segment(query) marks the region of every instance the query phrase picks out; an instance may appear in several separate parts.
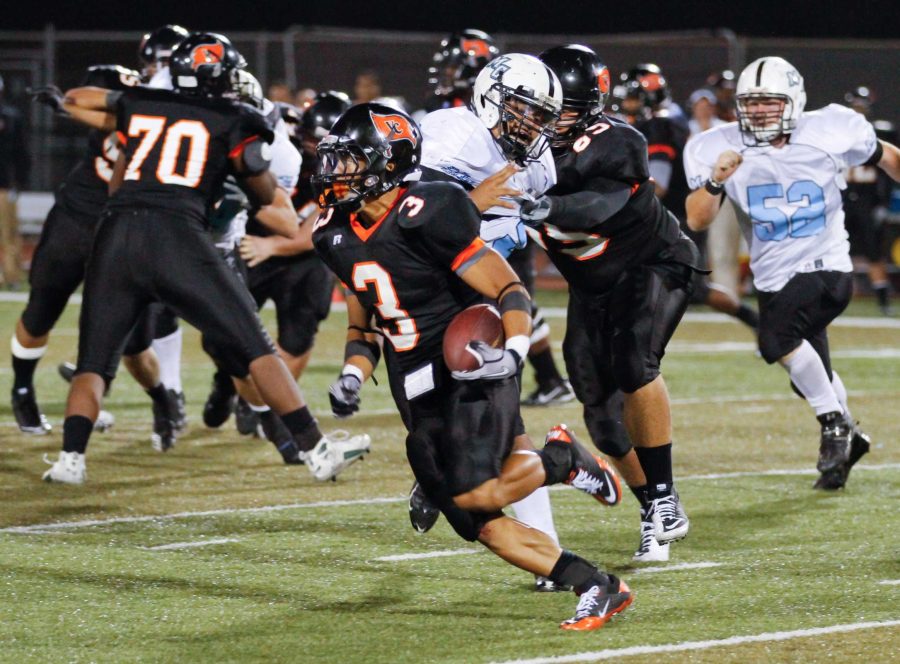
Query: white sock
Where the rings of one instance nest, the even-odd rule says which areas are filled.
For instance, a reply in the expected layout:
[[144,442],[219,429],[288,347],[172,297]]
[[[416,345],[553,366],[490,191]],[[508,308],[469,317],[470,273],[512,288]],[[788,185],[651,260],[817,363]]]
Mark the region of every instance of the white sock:
[[247,403],[251,410],[258,413],[262,413],[266,412],[270,410],[269,406],[265,404],[258,406],[248,402]]
[[836,371],[832,370],[832,381],[831,383],[839,402],[842,407],[847,418],[851,418],[851,416],[848,405],[848,396],[847,391],[840,377]]
[[817,415],[833,412],[844,412],[834,388],[828,378],[823,362],[810,343],[804,339],[790,359],[780,361],[788,372],[792,381],[804,396]]
[[528,496],[516,502],[511,505],[517,519],[527,525],[543,532],[548,535],[558,544],[558,538],[553,519],[548,489],[544,486],[539,488]]
[[158,357],[160,370],[160,380],[166,388],[179,392],[183,391],[180,372],[182,345],[182,329],[180,325],[175,332],[165,337],[153,340],[152,346]]

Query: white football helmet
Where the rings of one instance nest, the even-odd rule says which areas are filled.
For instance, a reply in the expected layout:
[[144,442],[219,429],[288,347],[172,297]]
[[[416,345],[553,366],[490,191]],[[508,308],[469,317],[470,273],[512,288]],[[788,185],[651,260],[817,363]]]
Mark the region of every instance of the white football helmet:
[[538,59],[529,55],[512,53],[500,56],[486,64],[476,78],[473,88],[472,106],[475,112],[492,134],[501,150],[507,158],[522,165],[525,161],[538,159],[549,144],[553,129],[562,107],[562,87],[556,74]]
[[[803,78],[795,67],[781,57],[763,57],[749,64],[740,75],[736,88],[737,116],[743,136],[751,141],[751,145],[766,143],[793,131],[805,106],[806,98]],[[752,101],[772,98],[781,100],[785,103],[780,113],[772,113],[750,112],[748,104]]]
[[260,83],[252,74],[244,69],[236,69],[231,72],[231,87],[232,91],[239,101],[246,103],[258,109],[262,110],[264,105],[264,94]]

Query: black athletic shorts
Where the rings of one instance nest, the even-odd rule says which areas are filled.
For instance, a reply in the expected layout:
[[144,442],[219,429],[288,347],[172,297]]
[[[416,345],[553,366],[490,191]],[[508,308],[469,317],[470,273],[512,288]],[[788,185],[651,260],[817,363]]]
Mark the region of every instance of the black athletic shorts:
[[830,365],[826,327],[845,310],[852,296],[853,285],[851,273],[831,271],[816,271],[796,274],[779,292],[758,292],[760,321],[759,326],[759,345],[761,354],[767,363],[773,363],[796,349],[804,339],[810,342],[822,358],[830,375]]
[[71,295],[83,281],[97,223],[99,218],[88,218],[73,214],[58,204],[52,207],[43,226],[39,242],[33,257],[29,278],[31,289],[28,303],[22,316],[25,329],[33,336],[43,336],[53,328]]
[[852,256],[862,256],[871,262],[876,262],[885,258],[884,241],[885,224],[877,222],[872,207],[859,205],[849,206],[845,205],[845,226],[849,236],[850,252]]
[[329,315],[335,277],[313,251],[298,256],[288,258],[274,257],[248,270],[248,286],[258,307],[262,307],[265,302],[270,299],[275,303],[278,332],[278,344],[288,353],[295,356],[301,356],[312,347],[319,323]]
[[86,275],[80,323],[78,372],[101,373],[108,381],[113,378],[128,335],[145,308],[154,302],[161,302],[237,358],[245,377],[252,360],[275,351],[274,347],[259,318],[252,297],[221,258],[202,223],[196,219],[158,210],[108,211],[100,222]]

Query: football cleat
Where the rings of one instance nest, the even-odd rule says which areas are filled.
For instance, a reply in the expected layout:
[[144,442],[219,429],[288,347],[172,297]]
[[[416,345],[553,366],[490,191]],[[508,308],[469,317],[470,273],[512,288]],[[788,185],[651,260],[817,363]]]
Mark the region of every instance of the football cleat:
[[547,434],[545,444],[555,441],[565,443],[571,446],[573,462],[573,466],[568,478],[564,483],[587,493],[603,504],[611,506],[617,505],[621,501],[622,495],[620,480],[610,465],[600,457],[592,454],[578,442],[573,433],[565,424],[554,426]]
[[535,581],[534,590],[537,592],[567,592],[572,590],[572,587],[566,585],[558,584],[548,578],[543,576],[535,575]]
[[57,367],[58,372],[61,378],[66,382],[71,383],[73,379],[76,368],[75,364],[68,362],[61,362]]
[[871,445],[871,438],[859,428],[855,423],[851,423],[852,435],[849,455],[847,461],[839,467],[822,473],[815,483],[813,488],[829,491],[837,490],[845,486],[850,471],[863,455],[869,452]]
[[235,409],[237,398],[234,385],[230,376],[223,373],[218,372],[213,376],[212,387],[203,409],[203,420],[206,427],[217,428],[224,424]]
[[689,520],[682,506],[677,493],[673,488],[671,493],[650,500],[650,507],[648,515],[654,526],[654,534],[658,543],[663,544],[682,539],[687,535],[689,528]]
[[549,386],[539,386],[524,399],[520,402],[524,406],[545,406],[553,404],[558,404],[570,402],[575,399],[575,394],[568,380],[564,379],[562,381]]
[[625,582],[612,575],[608,575],[609,580],[606,586],[595,585],[581,594],[574,616],[560,624],[561,629],[577,631],[589,631],[601,628],[610,618],[626,609],[633,602],[633,595]]
[[434,526],[440,515],[440,511],[427,497],[418,482],[415,482],[409,494],[408,507],[410,521],[414,529],[418,532],[423,534],[427,532]]
[[165,403],[159,403],[154,400],[152,405],[153,419],[153,432],[151,436],[152,448],[157,451],[165,452],[172,448],[176,441],[178,413],[178,405],[174,390],[165,390]]
[[292,465],[304,464],[300,456],[300,451],[292,435],[278,415],[271,410],[260,413],[260,426],[264,438],[275,445],[282,457],[285,464]]
[[818,417],[821,424],[821,433],[819,455],[817,466],[817,470],[822,473],[838,469],[848,461],[850,452],[851,441],[853,433],[851,424],[840,413],[834,412],[822,415]]
[[97,418],[94,423],[93,430],[100,433],[107,431],[113,427],[115,423],[115,418],[112,413],[104,410],[100,410]]
[[177,434],[183,434],[187,428],[188,420],[186,410],[186,399],[184,391],[168,390],[174,398],[177,409],[177,417],[175,423],[175,429]]
[[49,459],[47,455],[44,455],[44,461],[52,467],[43,474],[42,479],[47,482],[52,482],[70,484],[84,484],[86,477],[86,470],[85,455],[77,452],[69,452],[61,451],[58,460],[54,462]]
[[307,465],[312,475],[319,481],[334,480],[342,471],[355,462],[362,459],[370,450],[371,444],[370,436],[366,434],[351,436],[345,431],[336,431],[322,437],[313,449],[307,452],[301,452],[300,457]]
[[669,543],[660,544],[656,539],[654,522],[646,515],[642,514],[640,537],[640,543],[638,548],[632,557],[632,560],[638,562],[668,562],[669,558]]
[[36,400],[34,389],[29,387],[13,388],[11,395],[12,410],[19,428],[22,432],[35,435],[44,435],[50,432],[52,428],[47,419],[40,410]]
[[260,425],[258,412],[257,414],[244,399],[238,398],[235,410],[235,422],[237,430],[241,435],[260,435],[260,430],[259,425]]

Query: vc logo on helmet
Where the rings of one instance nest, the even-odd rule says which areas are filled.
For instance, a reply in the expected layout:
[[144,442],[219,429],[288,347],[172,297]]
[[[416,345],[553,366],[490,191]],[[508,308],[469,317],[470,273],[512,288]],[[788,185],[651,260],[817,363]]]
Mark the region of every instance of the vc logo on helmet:
[[378,114],[370,111],[370,116],[377,131],[383,136],[386,141],[391,142],[401,140],[408,140],[415,149],[419,140],[419,132],[409,119],[399,114]]

